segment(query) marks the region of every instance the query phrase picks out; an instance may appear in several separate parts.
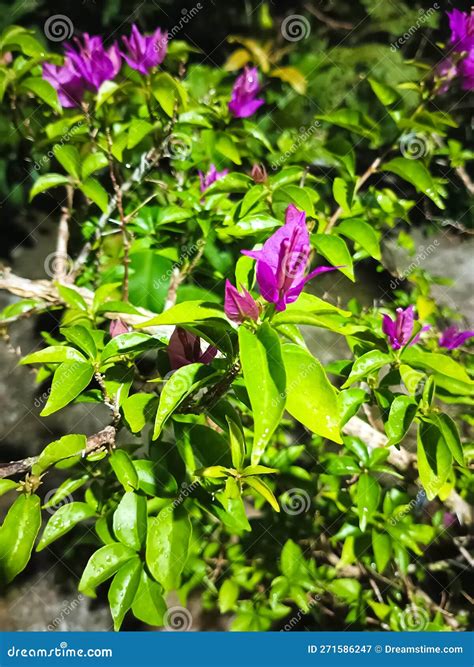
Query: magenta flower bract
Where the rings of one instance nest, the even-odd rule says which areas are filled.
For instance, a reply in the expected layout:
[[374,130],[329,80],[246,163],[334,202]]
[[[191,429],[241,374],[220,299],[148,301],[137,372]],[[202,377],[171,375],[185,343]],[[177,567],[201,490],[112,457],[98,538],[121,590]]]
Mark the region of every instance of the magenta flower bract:
[[421,333],[430,329],[430,326],[424,326],[416,336],[412,339],[415,319],[415,314],[412,304],[405,309],[397,308],[395,320],[392,320],[389,315],[384,315],[382,328],[384,333],[388,336],[391,347],[395,350],[397,350],[409,343],[411,346],[419,341]]
[[86,33],[83,34],[83,45],[77,37],[75,41],[78,50],[76,51],[70,43],[65,46],[65,53],[82,79],[87,88],[97,91],[105,80],[113,80],[120,70],[121,64],[121,54],[115,42],[109,49],[105,49],[101,36],[90,36]]
[[450,326],[442,333],[439,341],[439,345],[447,349],[452,350],[457,348],[461,346],[465,341],[474,336],[474,330],[460,330],[455,326]]
[[463,12],[457,9],[453,9],[451,12],[447,12],[451,33],[450,42],[454,51],[460,52],[469,51],[474,48],[474,10],[471,10],[471,13]]
[[109,328],[109,333],[112,338],[125,333],[129,333],[131,329],[122,319],[118,319],[116,320],[111,320]]
[[85,85],[83,79],[77,72],[71,60],[66,56],[63,66],[59,66],[49,63],[43,63],[42,74],[43,78],[51,84],[57,91],[60,104],[64,108],[72,108],[80,105],[85,91]]
[[256,67],[251,68],[245,67],[243,73],[239,75],[234,84],[230,101],[228,105],[230,111],[235,118],[245,118],[253,115],[264,102],[264,98],[257,98],[260,88],[258,76],[258,71]]
[[199,362],[205,364],[210,364],[219,350],[210,344],[203,350],[201,346],[202,341],[199,337],[177,326],[170,338],[168,346],[168,354],[171,367],[174,371],[186,365]]
[[462,79],[462,88],[465,90],[474,90],[474,45],[470,51],[468,55],[459,63],[458,68],[459,73]]
[[128,53],[121,52],[127,63],[131,68],[136,70],[145,75],[149,73],[150,69],[157,66],[162,63],[166,55],[168,38],[166,33],[162,32],[160,28],[156,29],[152,35],[148,36],[141,34],[136,24],[132,24],[130,38],[122,37]]
[[282,311],[286,309],[287,304],[294,302],[300,295],[306,282],[315,276],[323,272],[335,270],[341,267],[319,267],[306,275],[306,270],[310,253],[310,240],[305,221],[305,212],[298,210],[292,203],[286,210],[285,224],[274,233],[264,244],[262,249],[254,251],[243,250],[242,253],[257,260],[256,275],[261,294],[268,302],[276,304],[276,311]]
[[260,312],[258,304],[249,292],[242,286],[241,292],[226,279],[224,309],[226,314],[229,319],[236,322],[241,323],[246,319],[258,320]]
[[211,164],[207,173],[205,175],[202,171],[198,171],[200,182],[200,189],[202,193],[210,187],[215,181],[219,180],[229,173],[227,168],[219,172],[216,168],[214,164]]

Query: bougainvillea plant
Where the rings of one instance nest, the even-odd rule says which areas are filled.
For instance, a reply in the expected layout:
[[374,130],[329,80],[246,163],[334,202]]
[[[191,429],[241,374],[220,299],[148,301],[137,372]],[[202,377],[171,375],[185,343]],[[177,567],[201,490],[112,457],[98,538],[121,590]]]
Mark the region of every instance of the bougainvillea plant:
[[[53,312],[59,325],[43,334],[44,344],[23,354],[20,363],[34,367],[42,393],[41,416],[74,409],[76,403],[103,404],[109,415],[97,433],[65,433],[34,457],[0,465],[0,492],[12,500],[0,530],[0,578],[6,586],[26,567],[33,551],[78,547],[73,566],[80,576],[79,591],[91,597],[107,589],[114,626],[119,630],[127,613],[152,626],[166,625],[168,598],[175,591],[184,607],[191,592],[199,592],[203,607],[231,614],[233,630],[291,629],[296,613],[323,628],[337,612],[347,627],[441,629],[465,627],[463,613],[447,613],[424,586],[424,553],[469,520],[471,446],[464,440],[473,390],[468,349],[473,333],[433,300],[425,272],[414,271],[402,290],[398,276],[384,300],[368,307],[339,297],[338,284],[361,280],[360,266],[389,272],[382,253],[385,238],[405,237],[414,211],[442,209],[449,190],[435,163],[438,155],[449,161],[450,168],[463,167],[462,146],[448,139],[456,120],[440,108],[446,88],[469,87],[473,44],[466,14],[451,12],[452,43],[445,48],[451,67],[411,63],[418,77],[395,85],[368,76],[359,85],[371,106],[341,107],[324,116],[305,103],[305,69],[298,70],[298,44],[289,66],[262,67],[263,52],[247,39],[245,60],[237,73],[234,55],[223,69],[200,64],[193,48],[158,29],[147,35],[135,26],[115,43],[106,45],[100,36],[84,34],[65,46],[63,55],[48,53],[29,31],[14,25],[1,35],[3,111],[27,141],[34,166],[30,199],[52,201],[60,211],[55,259],[49,263],[51,281],[28,281],[3,270],[0,286],[21,297],[0,314],[3,333],[19,319]],[[413,132],[439,139],[437,147],[418,157],[399,149]],[[343,356],[322,364],[310,343],[323,335],[326,346],[345,344]],[[295,101],[283,131],[274,119],[284,98]],[[52,471],[64,479],[44,501]],[[369,164],[359,163],[360,145],[373,156]]]

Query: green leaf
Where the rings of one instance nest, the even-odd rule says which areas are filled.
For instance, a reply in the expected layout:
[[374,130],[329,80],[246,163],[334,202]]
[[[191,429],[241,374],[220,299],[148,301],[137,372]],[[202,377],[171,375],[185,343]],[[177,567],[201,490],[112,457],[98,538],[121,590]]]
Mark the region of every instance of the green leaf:
[[122,565],[128,561],[136,557],[136,552],[120,543],[113,543],[100,548],[91,556],[82,575],[79,585],[79,591],[91,596],[95,595],[95,588],[104,582],[117,572]]
[[365,472],[360,477],[357,484],[357,507],[359,518],[360,529],[365,532],[367,525],[377,510],[381,495],[381,488],[377,480]]
[[56,286],[59,294],[64,303],[72,308],[76,308],[81,311],[86,312],[88,311],[88,307],[86,302],[82,295],[78,291],[78,290],[68,286],[57,283]]
[[116,538],[125,545],[137,551],[139,551],[144,543],[146,535],[147,525],[147,505],[145,496],[140,495],[132,491],[124,494],[113,516],[113,527]]
[[232,611],[235,607],[239,597],[240,590],[238,585],[231,579],[226,579],[223,583],[219,591],[218,599],[219,609],[222,614]]
[[154,96],[167,115],[171,117],[173,116],[175,105],[178,100],[179,106],[183,111],[186,108],[187,94],[185,90],[181,84],[173,78],[170,74],[163,72],[156,77],[152,86],[152,91]]
[[102,83],[97,93],[96,98],[96,111],[109,99],[114,95],[114,94],[120,87],[119,85],[112,81],[107,80]]
[[41,416],[47,416],[66,406],[72,401],[89,385],[94,373],[94,369],[92,364],[74,361],[72,362],[68,361],[60,364],[54,374],[50,394],[47,402],[41,413]]
[[132,433],[140,432],[145,426],[147,422],[151,421],[156,410],[157,397],[153,394],[139,393],[131,395],[123,402],[122,409],[125,419]]
[[49,82],[40,77],[28,77],[21,82],[21,89],[29,91],[33,93],[52,108],[55,111],[60,114],[62,113],[62,108],[59,102],[57,91],[55,89]]
[[220,305],[209,302],[199,301],[187,301],[178,304],[170,308],[159,315],[141,324],[141,326],[173,325],[191,324],[210,319],[227,319]]
[[32,353],[21,359],[20,364],[47,363],[59,363],[75,361],[82,362],[86,362],[84,355],[74,348],[65,346],[55,345]]
[[107,212],[108,208],[108,204],[109,196],[107,192],[100,183],[96,179],[92,178],[88,178],[80,187],[83,193],[97,205],[103,213]]
[[354,183],[349,183],[340,177],[336,177],[333,182],[333,195],[335,200],[345,213],[350,213],[354,194]]
[[289,203],[293,203],[300,209],[306,212],[307,215],[314,218],[315,217],[314,202],[314,197],[315,191],[312,191],[308,188],[300,187],[296,185],[286,185],[274,191],[272,201],[274,206],[285,209]]
[[18,497],[10,508],[0,529],[0,582],[9,583],[25,568],[30,559],[33,546],[41,525],[41,519],[40,498],[36,495],[27,496],[23,494]]
[[19,485],[19,483],[9,479],[0,479],[0,497],[12,490],[16,489]]
[[402,441],[410,426],[417,412],[417,405],[409,396],[401,395],[395,398],[391,405],[388,420],[385,426],[386,434],[389,439],[387,446],[395,445]]
[[226,416],[226,420],[229,428],[229,435],[231,452],[232,462],[237,471],[241,469],[244,463],[246,450],[244,435],[240,426],[237,425],[233,420]]
[[102,362],[109,362],[111,358],[130,353],[134,351],[143,351],[158,346],[158,340],[147,334],[135,332],[131,332],[118,335],[111,339],[104,348],[101,354],[101,358]]
[[426,368],[440,374],[474,387],[474,382],[469,376],[463,366],[446,354],[426,352],[420,349],[416,349],[413,347],[408,347],[403,352],[403,361],[411,365],[425,369]]
[[86,180],[91,174],[104,168],[108,166],[108,161],[107,157],[104,153],[100,152],[93,152],[88,155],[84,160],[82,164],[81,173],[82,180]]
[[61,461],[67,460],[71,463],[75,462],[79,459],[87,444],[87,439],[85,435],[79,434],[70,434],[64,436],[48,445],[41,453],[36,463],[33,467],[33,473],[38,475]]
[[215,145],[216,150],[230,160],[235,164],[240,165],[241,161],[240,154],[236,143],[230,135],[225,133],[218,133],[216,138]]
[[146,561],[149,569],[154,578],[168,591],[179,587],[180,577],[188,556],[192,530],[191,523],[187,514],[182,508],[174,509],[166,506],[156,517],[149,520],[146,550]]
[[263,480],[256,476],[249,476],[245,478],[245,483],[253,489],[265,499],[271,506],[276,512],[280,512],[280,508],[278,502],[275,497],[271,490]]
[[293,540],[288,539],[282,549],[281,556],[280,566],[282,574],[290,581],[298,579],[302,566],[304,563],[304,557],[300,546],[296,544]]
[[265,323],[254,333],[244,327],[240,327],[238,332],[240,349],[240,356],[243,374],[253,412],[254,424],[254,438],[251,459],[252,466],[258,463],[268,442],[279,424],[285,405],[285,391],[286,379],[278,334],[272,329],[268,323]]
[[69,184],[69,178],[61,174],[53,173],[49,173],[38,177],[35,181],[30,191],[29,197],[30,201],[38,194],[49,189],[63,185]]
[[311,236],[311,240],[318,252],[329,261],[332,265],[341,267],[338,269],[351,280],[355,281],[352,257],[344,240],[337,236],[326,234],[315,234]]
[[419,477],[427,496],[428,500],[433,500],[446,482],[451,471],[452,463],[452,454],[438,426],[430,422],[423,421],[419,424],[417,442],[417,457]]
[[342,443],[339,426],[340,419],[339,408],[336,391],[329,381],[320,362],[303,348],[295,344],[289,343],[283,345],[282,350],[287,379],[286,399],[286,408],[289,413],[314,433],[338,443]]
[[390,536],[386,533],[380,533],[373,529],[372,532],[372,546],[376,565],[378,573],[383,573],[386,567],[390,561],[392,552]]
[[418,192],[422,193],[429,197],[441,210],[445,207],[442,199],[437,190],[437,186],[428,170],[419,159],[414,160],[408,158],[398,157],[393,159],[381,167],[381,170],[394,173],[414,186]]
[[128,131],[128,137],[127,148],[131,149],[141,142],[141,140],[153,130],[153,125],[145,120],[137,118],[133,118],[130,124]]
[[390,86],[384,83],[369,77],[368,81],[373,91],[377,97],[384,106],[388,106],[399,100],[400,96],[396,90]]
[[43,509],[53,508],[61,504],[63,500],[70,498],[73,493],[84,485],[90,479],[89,474],[85,474],[78,477],[69,478],[66,480],[57,488],[55,492],[43,506]]
[[134,461],[134,466],[138,475],[138,483],[140,490],[153,497],[159,496],[162,497],[170,497],[176,495],[178,488],[176,480],[172,474],[168,471],[166,467],[156,462],[142,459]]
[[183,400],[196,388],[206,380],[212,372],[208,367],[200,363],[193,363],[182,367],[175,371],[166,382],[161,393],[155,420],[153,436],[153,441],[158,438],[166,421]]
[[340,222],[336,228],[337,232],[349,238],[359,244],[369,255],[378,260],[381,260],[381,255],[379,237],[378,233],[367,223],[365,221],[358,219],[348,219]]
[[436,424],[440,430],[444,440],[450,450],[453,457],[461,467],[465,465],[463,449],[458,429],[455,422],[449,415],[441,413],[442,414],[432,415],[431,418]]
[[38,545],[36,549],[38,552],[43,550],[47,546],[63,536],[71,530],[79,523],[95,516],[95,512],[88,504],[81,502],[72,502],[60,507],[52,516],[46,526]]
[[145,623],[152,626],[161,626],[163,623],[163,617],[167,609],[166,604],[161,593],[161,588],[159,584],[155,582],[142,570],[139,586],[134,599],[132,607],[132,611],[135,617]]
[[75,146],[68,144],[56,144],[53,150],[55,156],[57,160],[69,175],[78,180],[80,179],[81,165],[81,161],[79,153]]
[[142,564],[139,558],[135,557],[122,565],[115,575],[110,587],[108,594],[108,598],[111,612],[113,618],[115,631],[119,630],[126,614],[132,606],[139,587],[142,571]]
[[70,327],[63,327],[60,331],[69,342],[75,345],[92,360],[95,360],[97,353],[97,348],[94,339],[91,334],[89,329],[83,326],[72,326]]
[[130,457],[126,451],[122,449],[117,449],[110,455],[109,460],[110,464],[118,480],[122,485],[126,492],[137,489],[139,481],[135,467]]
[[373,350],[356,359],[353,365],[349,376],[345,383],[342,386],[343,389],[349,386],[355,382],[367,378],[368,375],[378,370],[391,361],[391,357],[389,355],[378,350]]

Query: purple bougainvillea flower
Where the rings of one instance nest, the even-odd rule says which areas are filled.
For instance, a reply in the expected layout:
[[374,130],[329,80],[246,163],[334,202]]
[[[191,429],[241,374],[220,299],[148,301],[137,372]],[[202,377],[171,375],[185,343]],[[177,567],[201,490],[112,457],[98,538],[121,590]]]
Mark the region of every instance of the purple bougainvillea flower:
[[459,63],[458,68],[459,73],[462,79],[462,88],[465,90],[474,90],[474,45],[470,51],[468,55]]
[[202,350],[202,345],[203,341],[197,336],[177,326],[170,338],[168,346],[168,353],[171,369],[175,370],[189,364],[199,362],[205,364],[210,364],[219,350],[210,344]]
[[256,67],[245,67],[243,72],[236,80],[232,92],[231,99],[228,105],[230,111],[235,118],[245,118],[253,115],[264,102],[264,98],[257,98],[260,88],[258,76],[258,71]]
[[109,328],[109,333],[112,338],[122,334],[130,332],[130,327],[124,322],[120,319],[115,320],[111,320]]
[[461,346],[465,341],[474,336],[474,330],[460,330],[455,326],[450,326],[442,333],[439,341],[439,345],[447,349],[452,350],[457,348]]
[[384,315],[382,328],[384,333],[388,336],[391,347],[396,351],[407,344],[413,345],[419,341],[421,333],[429,329],[429,326],[424,326],[417,335],[412,338],[415,319],[415,314],[412,304],[405,309],[397,308],[395,320],[392,320],[388,315]]
[[471,10],[471,13],[463,12],[457,9],[453,9],[451,12],[447,12],[451,33],[450,42],[454,51],[460,52],[469,51],[474,48],[474,10]]
[[214,164],[211,164],[207,173],[205,175],[202,171],[198,171],[200,182],[200,189],[202,194],[208,188],[216,181],[224,177],[228,172],[228,168],[218,172]]
[[101,36],[90,36],[86,33],[83,34],[83,45],[77,37],[75,41],[78,51],[70,44],[66,45],[65,50],[66,55],[72,63],[77,73],[81,76],[83,81],[87,88],[97,91],[105,80],[113,80],[120,70],[121,64],[121,56],[118,47],[115,43],[108,49],[105,49]]
[[121,52],[127,63],[131,68],[136,70],[143,74],[148,74],[151,69],[162,63],[166,55],[167,49],[167,34],[162,32],[160,28],[156,29],[152,35],[148,36],[142,35],[137,27],[134,23],[132,26],[130,38],[122,37],[124,43],[128,52]]
[[286,309],[287,304],[294,302],[299,296],[306,282],[315,276],[323,272],[335,270],[341,267],[319,267],[306,276],[306,270],[310,253],[310,243],[309,236],[305,221],[305,213],[291,204],[286,211],[285,224],[274,233],[264,244],[262,249],[255,251],[243,250],[242,253],[257,260],[256,275],[261,294],[267,301],[276,305],[276,311],[282,311]]
[[82,78],[75,69],[70,59],[66,57],[63,66],[58,66],[48,63],[43,64],[42,72],[43,78],[51,84],[57,91],[60,104],[64,108],[72,108],[80,105],[84,94],[85,88],[84,82]]
[[444,58],[436,69],[436,73],[439,78],[442,79],[441,84],[438,93],[443,94],[449,90],[451,82],[458,77],[459,73],[457,67],[450,58]]
[[249,292],[242,285],[242,292],[238,291],[237,288],[232,285],[229,280],[226,280],[224,309],[227,316],[230,320],[241,323],[246,319],[258,320],[260,312],[258,304]]

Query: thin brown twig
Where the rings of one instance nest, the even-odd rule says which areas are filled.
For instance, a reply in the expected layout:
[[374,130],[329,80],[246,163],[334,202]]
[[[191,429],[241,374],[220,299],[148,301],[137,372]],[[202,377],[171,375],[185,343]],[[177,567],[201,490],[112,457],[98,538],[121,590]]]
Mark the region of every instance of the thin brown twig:
[[54,267],[54,277],[57,282],[66,282],[68,279],[68,245],[70,233],[69,232],[69,223],[72,213],[73,200],[74,190],[72,184],[66,185],[66,205],[61,208],[61,216],[59,222]]
[[329,16],[323,13],[323,12],[312,5],[308,4],[305,4],[305,9],[323,23],[332,29],[337,30],[345,30],[349,31],[354,29],[354,24],[348,22],[340,21]]

